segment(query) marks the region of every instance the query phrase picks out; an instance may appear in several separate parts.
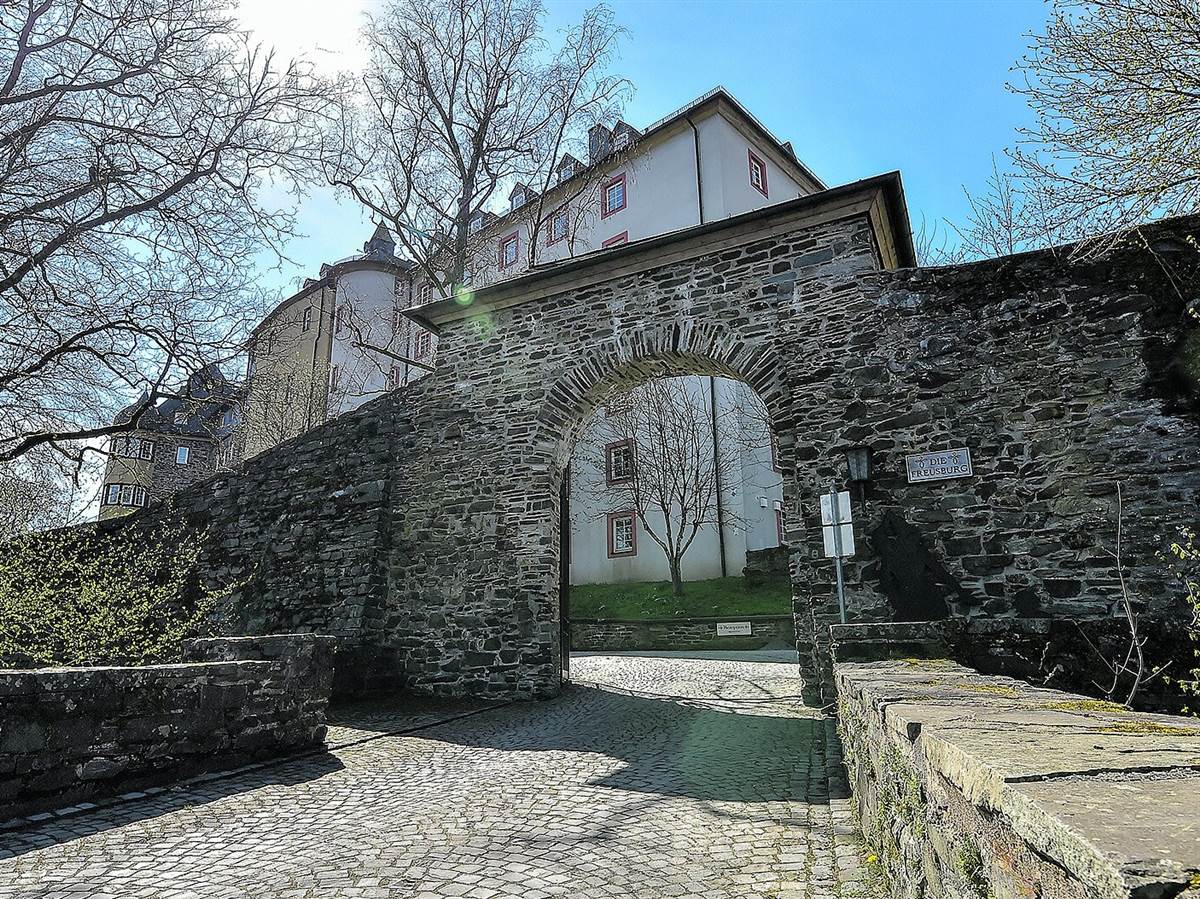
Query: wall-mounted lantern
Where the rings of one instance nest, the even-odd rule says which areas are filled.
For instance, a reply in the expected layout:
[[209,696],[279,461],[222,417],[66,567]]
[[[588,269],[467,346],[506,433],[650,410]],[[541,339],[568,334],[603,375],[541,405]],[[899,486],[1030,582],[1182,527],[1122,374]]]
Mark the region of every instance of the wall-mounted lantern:
[[847,461],[850,483],[864,483],[871,480],[872,472],[872,454],[870,446],[861,446],[848,447],[845,451]]

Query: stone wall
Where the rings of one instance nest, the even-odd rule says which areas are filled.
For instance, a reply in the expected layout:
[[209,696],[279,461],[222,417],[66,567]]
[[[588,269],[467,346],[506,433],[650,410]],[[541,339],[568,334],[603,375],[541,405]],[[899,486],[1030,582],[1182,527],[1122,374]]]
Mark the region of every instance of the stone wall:
[[[581,651],[672,650],[699,649],[749,649],[772,645],[791,648],[796,646],[795,626],[791,615],[778,616],[746,616],[731,618],[690,618],[625,620],[571,619],[571,650]],[[716,628],[718,622],[750,622],[751,635],[717,637]]]
[[[659,375],[710,374],[743,379],[764,399],[778,439],[795,610],[803,645],[819,647],[837,615],[832,564],[821,556],[817,495],[846,482],[845,448],[864,443],[873,449],[875,475],[853,498],[859,551],[846,568],[851,621],[921,620],[952,617],[1103,616],[1119,597],[1114,560],[1118,484],[1124,489],[1125,559],[1137,599],[1151,605],[1167,596],[1165,568],[1154,555],[1196,509],[1200,451],[1195,396],[1200,340],[1181,297],[1195,280],[1197,220],[1181,218],[1156,227],[1142,243],[1081,262],[1050,251],[946,269],[895,270],[907,234],[898,177],[890,175],[579,259],[418,311],[439,333],[438,369],[427,377],[252,459],[240,473],[219,476],[116,525],[151,529],[162,516],[180,516],[207,535],[199,577],[232,590],[231,634],[313,629],[340,637],[348,690],[393,686],[446,694],[552,695],[560,686],[559,489],[575,440],[609,392]],[[908,484],[905,454],[960,446],[971,451],[975,475],[939,483]],[[811,693],[817,693],[824,654],[816,649],[803,659]]]
[[332,638],[312,635],[279,635],[262,638],[214,639],[190,642],[185,652],[197,661],[174,665],[0,671],[0,820],[73,804],[319,745],[323,741],[332,674]]
[[836,666],[839,722],[859,820],[879,874],[895,899],[1155,899],[1200,896],[1200,836],[1194,827],[1200,799],[1200,720],[1129,712],[1116,706],[1003,678],[988,677],[946,661],[918,660]]

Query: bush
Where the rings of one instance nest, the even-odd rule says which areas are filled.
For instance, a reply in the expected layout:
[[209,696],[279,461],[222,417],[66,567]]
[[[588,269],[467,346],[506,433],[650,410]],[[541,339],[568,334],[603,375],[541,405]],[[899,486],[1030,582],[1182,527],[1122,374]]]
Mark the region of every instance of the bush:
[[213,592],[201,586],[195,573],[204,535],[191,532],[181,522],[155,526],[85,527],[34,534],[0,547],[0,666],[36,667],[40,666],[135,665],[177,661],[182,638],[211,630],[219,600],[229,591]]
[[[1191,612],[1191,618],[1188,631],[1193,649],[1192,667],[1185,675],[1176,677],[1176,682],[1183,692],[1200,700],[1200,547],[1197,543],[1197,534],[1190,529],[1180,528],[1180,541],[1170,544],[1170,561],[1173,572],[1177,578]],[[1189,709],[1193,714],[1200,714],[1200,709]]]

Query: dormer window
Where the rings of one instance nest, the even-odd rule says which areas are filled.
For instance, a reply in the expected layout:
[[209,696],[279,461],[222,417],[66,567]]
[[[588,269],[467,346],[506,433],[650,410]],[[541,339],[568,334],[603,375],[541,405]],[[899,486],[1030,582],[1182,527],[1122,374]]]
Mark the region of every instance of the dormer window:
[[615,151],[622,151],[628,149],[632,142],[632,135],[627,131],[619,131],[614,136],[614,141],[613,145]]
[[526,193],[522,190],[518,190],[512,194],[510,202],[512,211],[526,204]]
[[483,226],[483,218],[482,214],[476,214],[469,220],[468,231],[469,234],[475,234],[482,230]]

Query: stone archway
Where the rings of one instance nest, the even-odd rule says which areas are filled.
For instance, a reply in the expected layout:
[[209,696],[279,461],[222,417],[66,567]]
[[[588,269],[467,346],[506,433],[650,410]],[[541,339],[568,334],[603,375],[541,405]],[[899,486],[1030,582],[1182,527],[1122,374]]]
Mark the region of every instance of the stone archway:
[[[897,236],[887,223],[896,211],[898,181],[885,178],[589,257],[417,311],[439,334],[439,367],[409,399],[420,459],[440,472],[435,486],[419,482],[405,466],[396,467],[392,528],[397,576],[389,589],[389,603],[401,612],[394,631],[408,654],[415,687],[456,692],[555,693],[559,676],[558,566],[559,486],[577,431],[608,386],[674,374],[714,374],[745,381],[759,394],[773,418],[784,475],[798,617],[809,634],[825,611],[798,574],[809,569],[805,535],[811,512],[799,504],[827,476],[836,450],[827,422],[828,397],[814,403],[814,389],[854,390],[833,362],[853,341],[854,316],[867,314],[857,278],[895,263]],[[439,558],[446,544],[459,547],[458,565],[427,565],[420,559]],[[817,687],[817,659],[808,655],[809,682]],[[828,347],[814,349],[814,331],[826,331]],[[440,598],[432,615],[421,607],[423,596]],[[450,583],[431,580],[441,572]]]

